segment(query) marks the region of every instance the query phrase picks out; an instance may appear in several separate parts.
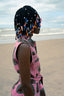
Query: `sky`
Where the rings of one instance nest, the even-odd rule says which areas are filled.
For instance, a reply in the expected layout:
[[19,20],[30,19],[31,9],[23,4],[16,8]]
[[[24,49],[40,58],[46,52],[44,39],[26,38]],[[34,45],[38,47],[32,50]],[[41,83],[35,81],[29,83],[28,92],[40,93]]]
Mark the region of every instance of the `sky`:
[[13,30],[14,26],[14,17],[17,10],[25,5],[29,5],[36,9],[42,19],[42,24],[41,25],[43,26],[41,26],[43,29],[48,28],[64,28],[64,0],[0,0],[0,28],[12,28]]

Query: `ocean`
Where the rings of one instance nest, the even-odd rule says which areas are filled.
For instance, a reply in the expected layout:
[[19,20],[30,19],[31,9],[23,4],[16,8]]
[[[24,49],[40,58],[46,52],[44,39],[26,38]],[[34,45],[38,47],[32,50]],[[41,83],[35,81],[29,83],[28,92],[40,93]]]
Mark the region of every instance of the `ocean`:
[[[58,39],[64,39],[64,28],[54,28],[48,29],[50,28],[46,29],[42,29],[42,27],[39,34],[34,34],[32,38],[33,40],[38,41],[45,40]],[[0,44],[13,43],[15,43],[15,33],[14,29],[0,29]]]

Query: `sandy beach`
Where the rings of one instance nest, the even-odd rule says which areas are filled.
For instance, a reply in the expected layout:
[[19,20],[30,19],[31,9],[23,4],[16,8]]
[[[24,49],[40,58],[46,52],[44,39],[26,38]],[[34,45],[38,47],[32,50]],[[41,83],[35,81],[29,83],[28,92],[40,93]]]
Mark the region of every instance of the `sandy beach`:
[[[44,79],[43,79],[45,91],[46,91],[46,95],[49,96],[64,96],[64,39],[59,39],[55,40],[51,40],[39,41],[38,40],[37,45],[38,54],[40,58],[41,72],[42,76],[43,74]],[[18,79],[18,75],[15,70],[14,67],[12,60],[12,54],[13,52],[14,44],[0,44],[0,96],[11,96],[11,89],[13,85]]]

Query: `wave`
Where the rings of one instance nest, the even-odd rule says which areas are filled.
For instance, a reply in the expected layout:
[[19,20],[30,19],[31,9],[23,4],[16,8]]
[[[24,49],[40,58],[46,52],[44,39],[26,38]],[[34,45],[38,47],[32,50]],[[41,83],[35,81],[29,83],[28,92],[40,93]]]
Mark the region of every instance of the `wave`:
[[60,35],[58,34],[64,34],[64,32],[58,32],[56,33],[47,33],[41,34],[41,33],[38,35],[58,35],[56,34]]
[[8,31],[6,32],[10,31],[14,31],[14,29],[0,29],[0,32],[5,32]]
[[[34,34],[34,36],[40,36],[53,35],[60,35],[64,34],[64,32],[58,32],[56,33],[46,33]],[[14,34],[1,34],[0,37],[14,37],[16,35]]]
[[0,35],[0,37],[12,37],[13,36],[14,38],[15,34],[2,34],[4,35]]

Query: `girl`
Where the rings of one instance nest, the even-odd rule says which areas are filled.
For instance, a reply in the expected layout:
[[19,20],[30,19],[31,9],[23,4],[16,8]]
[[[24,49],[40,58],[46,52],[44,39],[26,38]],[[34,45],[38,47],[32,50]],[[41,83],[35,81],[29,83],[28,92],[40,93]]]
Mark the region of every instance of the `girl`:
[[14,85],[11,90],[11,95],[14,96],[45,96],[45,92],[43,86],[43,78],[41,74],[40,73],[40,64],[38,54],[37,56],[36,42],[31,39],[31,38],[33,35],[33,33],[38,34],[39,34],[40,29],[40,25],[41,21],[40,17],[36,10],[34,9],[30,6],[25,6],[21,8],[16,12],[14,20],[14,24],[16,33],[16,40],[17,38],[15,45],[13,53],[13,61],[15,69],[19,75],[19,79]]

